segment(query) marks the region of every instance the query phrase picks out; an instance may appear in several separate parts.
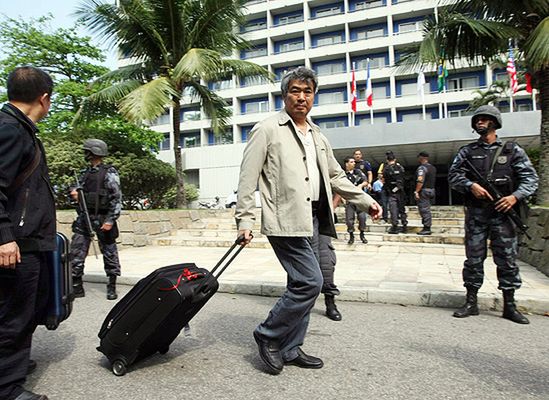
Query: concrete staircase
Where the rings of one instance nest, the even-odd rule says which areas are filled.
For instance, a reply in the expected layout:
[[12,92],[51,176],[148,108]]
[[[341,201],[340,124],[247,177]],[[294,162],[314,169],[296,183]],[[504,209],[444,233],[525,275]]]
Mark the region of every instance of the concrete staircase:
[[[395,235],[386,233],[390,225],[382,222],[373,223],[368,217],[366,235],[369,244],[362,244],[358,238],[358,228],[355,229],[356,240],[354,245],[347,245],[348,236],[347,229],[344,223],[337,223],[336,228],[339,238],[333,242],[336,250],[345,251],[356,251],[374,253],[402,253],[464,255],[464,249],[463,208],[451,206],[433,206],[432,211],[433,217],[432,236],[419,236],[415,233],[422,229],[421,219],[415,206],[407,207],[409,223],[408,228],[408,233]],[[233,210],[208,210],[208,213],[198,212],[191,222],[186,224],[170,236],[153,239],[153,245],[166,246],[211,247],[229,247],[234,240],[236,233]],[[250,246],[256,248],[270,248],[267,238],[260,233],[260,225],[261,211],[256,209],[256,224],[253,229],[254,239]],[[344,222],[344,210],[341,206],[337,211],[339,221]]]

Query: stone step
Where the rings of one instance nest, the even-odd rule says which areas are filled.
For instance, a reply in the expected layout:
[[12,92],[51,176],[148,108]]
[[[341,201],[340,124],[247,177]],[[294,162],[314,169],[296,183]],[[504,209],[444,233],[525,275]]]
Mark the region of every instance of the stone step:
[[[180,227],[184,230],[219,231],[236,231],[236,224],[227,222],[201,221],[197,221],[188,224],[184,224]],[[460,235],[464,235],[464,229],[463,224],[440,224],[439,221],[433,220],[433,224],[432,229],[433,233],[443,233]],[[390,228],[390,224],[382,223],[372,223],[368,220],[365,232],[384,233]],[[423,228],[421,221],[415,220],[410,220],[408,226],[409,233],[417,233]],[[339,223],[336,226],[336,232],[347,232],[347,228],[345,224]],[[260,226],[257,222],[252,230],[256,232],[260,230]],[[355,231],[358,232],[358,226],[355,222]],[[209,236],[218,236],[213,234]]]
[[[234,219],[234,209],[208,210],[201,209],[197,210],[189,210],[189,213],[192,220],[209,220]],[[457,218],[464,219],[464,211],[462,206],[433,206],[431,209],[433,218]],[[407,206],[406,208],[409,219],[421,219],[417,210],[417,206]],[[344,218],[345,210],[341,206],[336,209],[336,214]],[[256,219],[260,219],[262,209],[258,208],[255,211]]]
[[[465,253],[463,245],[449,244],[423,243],[418,242],[372,241],[368,236],[369,244],[356,243],[353,245],[348,245],[345,241],[337,240],[333,241],[334,248],[338,251],[351,251],[371,253],[398,254],[405,253],[418,254],[456,255],[463,257]],[[154,239],[152,244],[158,246],[173,246],[196,247],[216,247],[229,248],[234,242],[234,238],[194,237],[171,236],[167,237]],[[252,248],[271,248],[266,237],[254,237],[249,246]]]
[[[368,241],[374,243],[396,242],[403,243],[444,244],[457,245],[463,245],[464,241],[464,236],[459,234],[443,233],[434,232],[431,236],[419,236],[414,232],[410,232],[406,234],[390,234],[383,232],[367,232],[365,235]],[[192,229],[178,230],[176,235],[154,239],[152,244],[165,245],[170,241],[175,242],[190,240],[190,241],[203,240],[210,240],[231,241],[235,236],[236,230],[214,230]],[[338,238],[335,242],[339,241],[346,244],[349,238],[349,233],[345,232],[338,232]],[[254,241],[257,239],[262,239],[266,241],[266,238],[262,235],[259,230],[254,230]],[[355,235],[356,241],[360,241],[358,233]]]

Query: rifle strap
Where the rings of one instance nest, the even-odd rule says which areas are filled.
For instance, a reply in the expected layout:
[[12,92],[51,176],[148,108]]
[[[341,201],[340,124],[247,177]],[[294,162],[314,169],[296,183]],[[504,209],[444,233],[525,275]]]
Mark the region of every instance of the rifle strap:
[[41,152],[40,147],[37,140],[35,142],[35,151],[33,159],[29,165],[17,176],[8,189],[8,193],[13,193],[29,178],[39,165],[41,158]]
[[498,158],[501,154],[505,147],[506,147],[507,143],[508,142],[504,141],[501,146],[497,149],[491,162],[490,168],[487,179],[490,180],[492,177],[494,168]]

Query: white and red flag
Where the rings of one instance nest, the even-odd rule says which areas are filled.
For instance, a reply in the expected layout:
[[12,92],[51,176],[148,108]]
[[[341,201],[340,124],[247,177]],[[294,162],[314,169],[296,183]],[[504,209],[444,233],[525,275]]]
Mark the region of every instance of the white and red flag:
[[367,72],[366,93],[366,97],[367,105],[372,108],[373,102],[373,96],[372,85],[370,75],[370,61],[368,58],[367,65]]
[[351,92],[351,105],[352,111],[356,113],[357,109],[357,92],[356,87],[355,72],[353,67],[352,71]]

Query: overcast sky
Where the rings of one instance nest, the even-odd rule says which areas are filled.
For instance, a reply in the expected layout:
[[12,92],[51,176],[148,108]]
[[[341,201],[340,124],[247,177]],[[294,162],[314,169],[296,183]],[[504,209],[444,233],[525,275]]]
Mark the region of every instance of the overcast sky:
[[[72,15],[77,7],[82,3],[80,0],[24,0],[20,1],[12,0],[0,0],[0,13],[11,18],[21,18],[26,20],[42,16],[51,13],[54,17],[52,24],[52,28],[67,27],[71,27],[75,22],[77,18]],[[112,69],[116,69],[116,56],[114,51],[108,52],[105,50],[105,54],[107,57],[106,66]],[[106,46],[102,44],[97,40],[93,40],[93,44],[101,48],[106,49]],[[83,28],[80,34],[87,36],[93,36],[91,32]],[[111,3],[115,0],[109,0]]]

